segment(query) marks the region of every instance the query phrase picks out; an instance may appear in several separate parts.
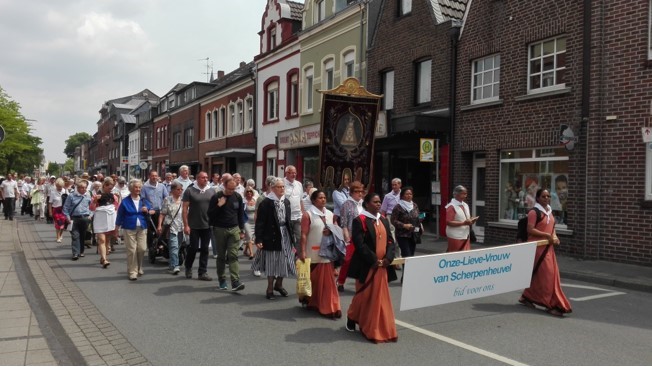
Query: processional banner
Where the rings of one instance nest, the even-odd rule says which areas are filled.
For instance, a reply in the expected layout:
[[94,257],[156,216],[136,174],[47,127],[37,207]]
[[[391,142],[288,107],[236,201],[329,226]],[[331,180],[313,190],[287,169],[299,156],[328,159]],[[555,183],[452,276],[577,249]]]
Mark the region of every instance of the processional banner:
[[347,78],[343,84],[333,90],[323,91],[320,155],[320,187],[326,190],[332,190],[340,187],[345,176],[349,177],[351,181],[360,181],[367,189],[372,181],[373,172],[374,134],[381,96],[370,93],[354,78]]

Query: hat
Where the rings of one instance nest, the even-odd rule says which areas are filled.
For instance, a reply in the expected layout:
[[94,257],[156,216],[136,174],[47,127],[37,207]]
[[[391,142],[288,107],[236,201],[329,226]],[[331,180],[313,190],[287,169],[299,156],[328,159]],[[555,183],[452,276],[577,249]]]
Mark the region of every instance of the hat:
[[56,176],[52,175],[51,177],[50,175],[50,179],[56,179]]

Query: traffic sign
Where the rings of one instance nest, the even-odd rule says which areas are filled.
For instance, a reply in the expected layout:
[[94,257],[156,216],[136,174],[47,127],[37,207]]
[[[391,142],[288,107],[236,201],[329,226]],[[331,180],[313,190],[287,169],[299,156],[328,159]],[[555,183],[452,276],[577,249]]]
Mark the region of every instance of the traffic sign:
[[144,170],[147,169],[148,165],[148,163],[144,161],[142,161],[139,163],[139,167]]

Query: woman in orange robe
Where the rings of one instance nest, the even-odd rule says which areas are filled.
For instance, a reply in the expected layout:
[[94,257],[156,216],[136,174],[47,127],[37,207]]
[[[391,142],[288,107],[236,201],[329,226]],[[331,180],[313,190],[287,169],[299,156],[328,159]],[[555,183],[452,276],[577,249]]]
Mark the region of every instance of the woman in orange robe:
[[[533,209],[528,212],[528,241],[548,240],[549,245],[537,247],[534,262],[536,270],[532,277],[530,287],[524,290],[519,302],[530,308],[535,308],[535,304],[546,308],[546,311],[552,315],[561,317],[565,314],[573,312],[570,303],[562,291],[559,271],[553,246],[560,243],[555,231],[555,221],[550,204],[550,193],[544,189],[539,189],[536,193],[536,203],[535,207],[539,212]],[[542,257],[540,265],[536,267]]]
[[331,260],[318,255],[321,245],[322,237],[332,235],[326,225],[333,225],[333,213],[325,208],[326,202],[326,194],[321,190],[316,190],[310,196],[312,207],[303,213],[301,224],[301,252],[299,257],[302,262],[309,257],[311,261],[311,271],[310,275],[312,287],[312,295],[309,300],[301,302],[307,304],[307,309],[314,309],[322,315],[333,319],[342,317],[340,299],[335,282],[336,275],[334,264]]
[[454,188],[453,195],[454,197],[449,204],[446,205],[446,233],[448,245],[447,252],[454,252],[471,250],[471,243],[470,236],[471,226],[476,222],[478,218],[471,218],[469,207],[465,202],[468,195],[466,187],[459,185]]
[[347,276],[356,279],[356,292],[347,313],[346,324],[346,329],[353,332],[358,324],[361,333],[369,340],[376,343],[387,342],[396,342],[398,338],[388,283],[397,279],[394,267],[390,265],[394,258],[394,251],[395,245],[390,236],[389,223],[379,212],[382,202],[376,193],[370,193],[365,196],[363,205],[365,209],[359,217],[355,218],[352,225],[353,241],[355,249]]

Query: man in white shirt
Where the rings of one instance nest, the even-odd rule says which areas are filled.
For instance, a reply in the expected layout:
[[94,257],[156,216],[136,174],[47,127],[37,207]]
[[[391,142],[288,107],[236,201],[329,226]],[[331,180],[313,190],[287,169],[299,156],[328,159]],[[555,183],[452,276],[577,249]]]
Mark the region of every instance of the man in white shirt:
[[391,180],[392,191],[386,194],[383,200],[380,211],[382,215],[387,217],[389,221],[394,207],[398,204],[400,200],[400,196],[401,192],[402,182],[400,178],[395,178]]
[[219,186],[221,185],[220,176],[220,174],[218,173],[213,173],[212,176],[210,184],[209,182],[210,187],[215,188],[215,189]]
[[22,188],[20,192],[20,196],[22,200],[21,211],[21,215],[24,215],[26,213],[30,215],[30,217],[33,216],[32,210],[31,199],[31,192],[34,187],[34,184],[32,184],[31,177],[27,176],[24,181]]
[[17,188],[17,184],[14,180],[14,175],[10,173],[0,186],[0,197],[3,201],[3,205],[5,220],[13,220],[14,213],[15,209],[15,204],[16,198],[20,196]]
[[344,203],[349,197],[349,188],[351,181],[351,177],[346,173],[343,177],[342,182],[340,188],[332,192],[332,197],[334,205],[333,211],[334,217],[334,221],[339,222],[340,213],[341,207]]
[[297,172],[295,166],[290,165],[285,168],[285,176],[284,180],[285,186],[285,197],[290,201],[291,217],[291,223],[293,227],[294,235],[295,239],[294,243],[296,248],[299,249],[299,245],[301,237],[301,218],[304,210],[302,201],[303,189],[302,183],[296,180]]
[[186,189],[192,184],[192,180],[189,177],[189,167],[186,165],[182,165],[179,169],[179,176],[175,181],[179,182],[183,187],[183,188],[184,193]]
[[235,191],[238,192],[244,199],[244,193],[245,189],[243,185],[242,184],[242,178],[240,174],[238,173],[234,173],[233,175],[233,179],[235,180],[237,185]]

